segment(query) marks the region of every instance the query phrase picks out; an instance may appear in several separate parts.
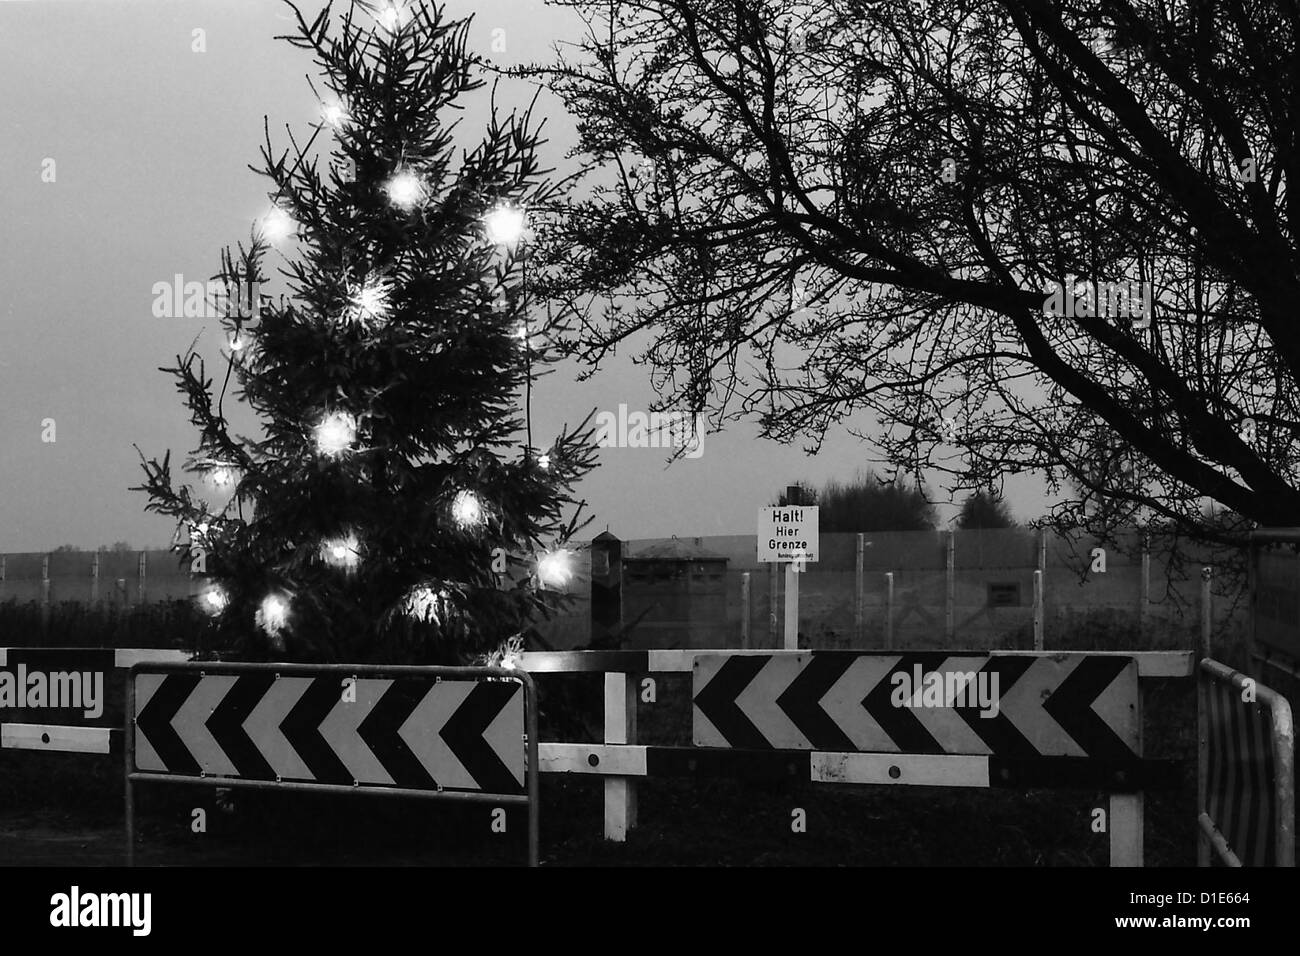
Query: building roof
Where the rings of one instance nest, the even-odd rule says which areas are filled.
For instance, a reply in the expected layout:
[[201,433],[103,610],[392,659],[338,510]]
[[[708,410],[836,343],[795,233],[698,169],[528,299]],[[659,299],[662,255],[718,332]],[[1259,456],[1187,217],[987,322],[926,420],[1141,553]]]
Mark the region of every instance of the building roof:
[[699,539],[692,541],[684,540],[674,537],[670,541],[650,546],[634,554],[625,556],[623,561],[729,561],[726,556],[710,550],[698,543]]

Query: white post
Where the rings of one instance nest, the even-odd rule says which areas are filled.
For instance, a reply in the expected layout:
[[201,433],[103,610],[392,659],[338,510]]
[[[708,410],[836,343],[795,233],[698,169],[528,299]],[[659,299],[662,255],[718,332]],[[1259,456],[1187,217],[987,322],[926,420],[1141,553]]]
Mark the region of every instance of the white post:
[[751,583],[750,572],[743,572],[741,576],[741,649],[749,649],[751,644],[750,631],[751,605]]
[[1043,622],[1044,612],[1043,583],[1043,572],[1035,569],[1033,580],[1033,632],[1034,650],[1041,652],[1044,648]]
[[893,650],[894,636],[893,626],[894,614],[894,572],[885,572],[886,586],[885,621],[885,649]]
[[798,588],[799,572],[797,562],[786,563],[785,576],[785,587],[784,638],[783,645],[786,650],[798,650],[798,605],[799,601]]
[[[1109,798],[1109,813],[1110,867],[1144,867],[1144,794],[1139,791],[1135,793],[1111,794]],[[1140,759],[1143,754],[1143,682],[1139,678],[1134,718],[1137,727],[1136,754]]]
[[[626,673],[606,673],[604,689],[604,743],[615,744],[633,743],[635,739],[636,709],[636,686]],[[625,843],[628,831],[636,826],[637,808],[636,781],[630,777],[604,777],[604,835],[607,840]]]

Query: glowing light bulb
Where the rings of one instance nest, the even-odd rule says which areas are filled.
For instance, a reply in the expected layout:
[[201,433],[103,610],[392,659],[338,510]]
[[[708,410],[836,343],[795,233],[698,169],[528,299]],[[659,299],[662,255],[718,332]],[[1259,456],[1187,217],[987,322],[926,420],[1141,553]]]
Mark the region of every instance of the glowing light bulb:
[[277,206],[273,208],[260,220],[259,231],[262,237],[273,243],[279,242],[293,235],[297,229],[297,223],[285,210]]
[[289,613],[289,604],[286,598],[278,594],[270,594],[264,599],[255,615],[255,623],[269,635],[276,636],[287,625]]
[[348,118],[348,114],[342,104],[336,101],[331,101],[322,104],[321,109],[322,116],[326,123],[336,128],[341,128],[344,123]]
[[391,203],[407,211],[419,204],[425,196],[425,186],[419,177],[409,170],[403,170],[393,175],[384,186]]
[[215,584],[202,595],[202,606],[209,613],[214,615],[219,613],[229,605],[229,599],[224,589]]
[[246,344],[246,337],[242,335],[238,330],[231,333],[228,339],[229,347],[234,351],[242,350]]
[[342,537],[328,540],[322,543],[321,548],[322,556],[326,562],[332,566],[348,569],[353,569],[357,567],[360,559],[359,550],[359,544],[355,534],[350,533]]
[[538,560],[537,573],[539,581],[547,586],[558,588],[563,587],[573,578],[573,572],[570,552],[563,550],[545,552]]
[[350,317],[353,321],[365,323],[381,319],[389,312],[389,288],[385,283],[378,281],[368,281],[355,289],[350,298]]
[[529,328],[526,320],[521,320],[515,324],[514,335],[521,343],[527,343],[529,338]]
[[376,21],[388,31],[394,32],[407,24],[410,17],[410,11],[401,3],[394,0],[380,9],[376,14]]
[[494,208],[484,218],[487,236],[490,242],[499,245],[512,245],[523,237],[525,228],[525,213],[517,207],[502,205]]
[[468,489],[458,492],[453,501],[451,510],[453,519],[461,529],[466,529],[477,526],[483,522],[483,508],[477,495]]
[[356,419],[350,413],[343,411],[335,411],[324,416],[314,430],[314,438],[318,452],[329,457],[337,457],[350,450],[355,440],[357,428]]
[[214,468],[209,475],[213,485],[219,489],[226,489],[233,485],[236,479],[236,474],[234,469],[225,465]]
[[538,465],[543,470],[549,470],[551,459],[549,454],[544,453],[538,457]]

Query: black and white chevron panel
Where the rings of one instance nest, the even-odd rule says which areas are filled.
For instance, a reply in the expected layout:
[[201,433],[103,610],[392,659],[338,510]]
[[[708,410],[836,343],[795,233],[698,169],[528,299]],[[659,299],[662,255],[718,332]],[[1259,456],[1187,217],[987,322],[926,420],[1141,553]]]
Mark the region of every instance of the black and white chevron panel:
[[698,747],[987,756],[1012,759],[1069,757],[1123,762],[1140,756],[1137,664],[1129,657],[1079,653],[1037,654],[811,651],[797,654],[724,654],[695,656],[693,686],[693,742]]
[[279,674],[269,669],[234,673],[201,673],[195,670],[135,674],[135,771],[147,773],[404,789],[470,791],[498,794],[523,794],[525,782],[524,695],[521,684],[511,680],[454,680],[415,676],[349,678],[340,672]]

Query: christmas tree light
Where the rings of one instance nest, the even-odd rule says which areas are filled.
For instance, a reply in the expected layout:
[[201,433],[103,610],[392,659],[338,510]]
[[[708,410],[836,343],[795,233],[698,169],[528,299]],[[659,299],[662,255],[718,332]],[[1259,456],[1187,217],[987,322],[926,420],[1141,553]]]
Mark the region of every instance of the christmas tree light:
[[537,460],[539,467],[543,470],[549,470],[551,462],[550,454],[544,453],[539,456]]
[[389,312],[389,284],[372,279],[356,287],[349,299],[350,309],[347,317],[354,322],[367,323],[382,319]]
[[326,563],[332,566],[351,570],[356,568],[360,562],[359,545],[356,534],[350,533],[342,537],[331,539],[321,543],[321,554]]
[[341,103],[335,101],[331,101],[322,104],[321,109],[322,116],[326,123],[337,129],[342,127],[348,117],[347,112]]
[[295,220],[283,209],[276,205],[259,222],[259,231],[262,237],[273,243],[278,243],[295,234],[297,227]]
[[405,210],[413,208],[423,200],[425,193],[425,189],[423,183],[419,177],[409,170],[404,170],[395,174],[384,186],[389,199],[393,204]]
[[403,3],[398,0],[391,0],[376,11],[376,20],[385,29],[390,32],[395,32],[406,25],[410,19],[410,12]]
[[557,550],[544,553],[539,559],[537,566],[537,575],[540,582],[548,587],[561,588],[568,584],[573,576],[571,557],[571,552],[564,550]]
[[208,613],[214,615],[219,614],[229,604],[229,599],[224,589],[219,585],[214,584],[201,595],[201,606]]
[[270,594],[264,598],[255,616],[255,623],[270,636],[277,636],[283,628],[287,625],[289,613],[289,604],[287,599],[279,594]]
[[512,246],[524,236],[526,222],[524,212],[517,207],[506,205],[499,205],[489,212],[484,218],[487,237],[492,244]]
[[466,530],[480,525],[484,521],[483,507],[478,497],[473,491],[467,490],[459,491],[452,502],[452,518],[461,529]]
[[228,466],[220,465],[211,470],[209,477],[214,487],[221,489],[227,489],[235,483],[237,475],[236,470]]
[[333,411],[324,416],[314,429],[314,435],[317,451],[328,457],[338,457],[350,450],[356,438],[357,427],[356,418],[346,411]]

